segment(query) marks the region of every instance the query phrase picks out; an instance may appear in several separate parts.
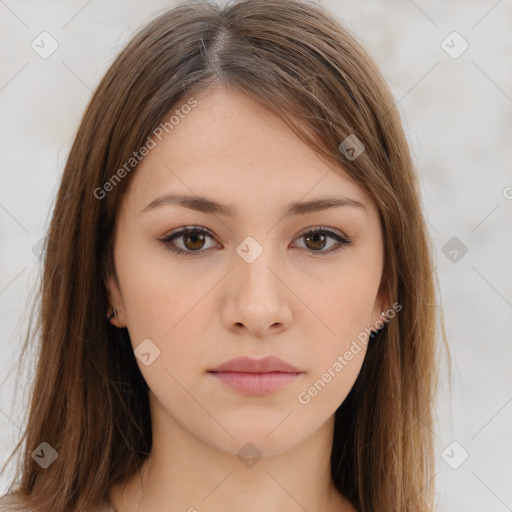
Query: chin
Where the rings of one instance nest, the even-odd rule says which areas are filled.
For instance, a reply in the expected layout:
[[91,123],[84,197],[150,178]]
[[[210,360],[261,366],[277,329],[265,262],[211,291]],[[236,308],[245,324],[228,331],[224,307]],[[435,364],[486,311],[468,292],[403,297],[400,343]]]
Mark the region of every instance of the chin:
[[240,435],[235,436],[228,441],[224,440],[218,444],[212,443],[212,446],[219,450],[238,457],[243,464],[249,459],[248,465],[251,465],[251,457],[255,460],[265,457],[277,456],[287,452],[295,447],[300,442],[289,438],[285,439],[267,437],[267,433],[251,431]]
[[279,421],[270,422],[266,421],[258,421],[254,418],[247,416],[244,421],[235,421],[222,423],[231,436],[219,432],[213,439],[210,432],[203,432],[203,441],[217,449],[233,455],[242,456],[248,455],[269,457],[283,454],[303,442],[315,431],[314,427],[311,432],[305,428],[303,422],[296,422],[282,421],[286,414],[280,417]]

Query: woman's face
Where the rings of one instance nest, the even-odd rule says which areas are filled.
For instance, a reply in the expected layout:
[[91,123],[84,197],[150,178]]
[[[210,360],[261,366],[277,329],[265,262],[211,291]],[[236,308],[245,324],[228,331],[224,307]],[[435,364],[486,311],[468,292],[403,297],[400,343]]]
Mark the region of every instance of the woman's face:
[[[248,442],[265,455],[279,454],[301,443],[329,421],[356,381],[367,349],[360,334],[375,325],[386,305],[377,294],[383,268],[383,243],[377,210],[370,197],[341,170],[330,168],[279,119],[243,94],[218,89],[203,96],[193,96],[197,102],[193,108],[175,108],[180,112],[154,142],[134,173],[118,214],[114,244],[114,258],[118,281],[109,278],[110,303],[117,308],[117,326],[127,326],[139,367],[149,387],[153,425],[174,425],[212,447],[235,454]],[[279,367],[232,367],[229,372],[210,372],[236,357],[260,358],[275,356],[298,370],[274,372]],[[348,198],[354,203],[326,208],[297,205],[327,199]],[[181,202],[161,199],[167,195],[191,197]],[[187,234],[179,233],[185,226],[193,230]],[[346,246],[335,238],[352,240]]]

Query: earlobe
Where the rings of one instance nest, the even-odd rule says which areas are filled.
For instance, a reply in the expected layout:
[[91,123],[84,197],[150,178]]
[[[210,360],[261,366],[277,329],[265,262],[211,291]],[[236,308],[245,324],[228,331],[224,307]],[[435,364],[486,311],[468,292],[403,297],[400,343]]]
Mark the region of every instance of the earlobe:
[[117,321],[117,311],[115,306],[114,306],[111,311],[113,311],[109,314],[108,310],[107,313],[107,317],[108,321],[117,327],[116,323]]
[[124,320],[124,307],[122,298],[118,283],[116,279],[112,274],[107,277],[107,293],[111,307],[107,310],[106,315],[107,318],[110,323],[118,328],[126,326]]
[[388,320],[389,302],[388,298],[385,293],[380,294],[375,302],[373,313],[372,321],[372,330],[374,333],[378,333],[383,330],[384,327]]

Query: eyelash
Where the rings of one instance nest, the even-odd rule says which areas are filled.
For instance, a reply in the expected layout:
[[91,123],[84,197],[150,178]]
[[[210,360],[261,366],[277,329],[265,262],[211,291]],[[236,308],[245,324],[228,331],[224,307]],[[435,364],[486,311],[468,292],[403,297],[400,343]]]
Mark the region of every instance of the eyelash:
[[[162,239],[159,239],[167,249],[176,254],[180,255],[184,255],[188,257],[199,257],[201,252],[206,252],[206,250],[199,250],[195,251],[182,249],[176,246],[173,242],[173,240],[188,234],[199,233],[214,238],[206,228],[195,226],[190,228],[191,227],[182,228],[170,234]],[[335,252],[345,248],[350,245],[352,241],[341,236],[337,233],[329,229],[319,227],[303,232],[298,238],[304,237],[307,235],[312,235],[325,234],[339,242],[337,246],[326,251],[320,251],[308,250],[315,255],[318,254],[322,255]]]

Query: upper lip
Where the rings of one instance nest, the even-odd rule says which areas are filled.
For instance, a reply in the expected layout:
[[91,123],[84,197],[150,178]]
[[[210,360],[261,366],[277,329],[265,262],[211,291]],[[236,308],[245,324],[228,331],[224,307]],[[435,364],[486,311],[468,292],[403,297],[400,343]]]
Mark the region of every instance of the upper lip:
[[230,360],[212,369],[208,370],[210,372],[236,372],[259,373],[279,372],[294,373],[302,373],[301,370],[276,357],[268,356],[267,357],[256,359],[249,357],[238,357]]

